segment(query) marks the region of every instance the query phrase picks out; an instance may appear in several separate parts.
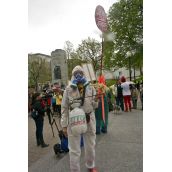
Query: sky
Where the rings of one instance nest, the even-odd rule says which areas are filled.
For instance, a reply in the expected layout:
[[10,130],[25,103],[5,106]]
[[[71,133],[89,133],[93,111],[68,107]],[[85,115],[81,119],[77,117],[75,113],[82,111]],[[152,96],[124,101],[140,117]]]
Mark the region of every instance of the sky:
[[56,49],[64,49],[65,41],[69,41],[73,44],[75,49],[77,48],[78,44],[80,44],[82,40],[86,39],[89,37],[94,38],[99,41],[101,41],[101,31],[97,27],[95,21],[95,10],[97,5],[102,5],[106,13],[108,12],[110,6],[118,0],[28,0],[28,33],[29,31],[28,53],[41,53],[49,55]]

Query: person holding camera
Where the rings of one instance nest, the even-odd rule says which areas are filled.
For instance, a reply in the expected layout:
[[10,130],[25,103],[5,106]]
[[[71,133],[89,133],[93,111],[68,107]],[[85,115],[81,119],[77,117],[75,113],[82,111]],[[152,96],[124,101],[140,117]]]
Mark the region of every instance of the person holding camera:
[[42,100],[42,98],[40,94],[41,93],[36,93],[33,95],[32,108],[32,118],[34,119],[36,126],[36,134],[37,146],[40,146],[40,144],[42,148],[48,147],[50,145],[46,144],[45,143],[43,137],[43,130],[44,118],[44,114],[46,110],[45,106],[44,105],[41,100]]
[[85,152],[85,158],[86,162],[85,164],[89,172],[97,172],[95,165],[95,151],[96,131],[95,110],[98,106],[98,102],[97,102],[95,97],[96,91],[93,86],[90,85],[87,81],[83,70],[81,66],[76,66],[72,72],[72,76],[71,83],[64,92],[62,101],[61,110],[61,125],[63,129],[63,132],[68,139],[69,145],[70,167],[70,172],[80,172],[80,158],[81,152],[80,143],[81,135],[83,136]]

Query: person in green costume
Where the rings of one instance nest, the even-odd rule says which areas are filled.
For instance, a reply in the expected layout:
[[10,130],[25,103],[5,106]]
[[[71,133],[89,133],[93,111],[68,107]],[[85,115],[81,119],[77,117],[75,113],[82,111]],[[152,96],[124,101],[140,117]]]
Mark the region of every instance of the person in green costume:
[[108,119],[109,107],[108,102],[107,87],[103,84],[98,84],[99,89],[101,86],[101,93],[97,93],[100,94],[104,93],[103,94],[104,106],[105,119],[105,123],[102,116],[102,102],[101,95],[98,96],[98,108],[95,109],[96,125],[96,134],[100,134],[101,132],[103,133],[107,133]]

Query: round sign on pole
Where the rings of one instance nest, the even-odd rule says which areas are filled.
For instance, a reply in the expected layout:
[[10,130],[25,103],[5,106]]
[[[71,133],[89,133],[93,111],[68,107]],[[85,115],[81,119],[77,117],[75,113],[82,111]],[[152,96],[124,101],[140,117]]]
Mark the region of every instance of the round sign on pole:
[[95,19],[97,27],[103,32],[106,32],[108,28],[107,19],[107,18],[104,8],[102,6],[98,5],[96,8],[95,13]]

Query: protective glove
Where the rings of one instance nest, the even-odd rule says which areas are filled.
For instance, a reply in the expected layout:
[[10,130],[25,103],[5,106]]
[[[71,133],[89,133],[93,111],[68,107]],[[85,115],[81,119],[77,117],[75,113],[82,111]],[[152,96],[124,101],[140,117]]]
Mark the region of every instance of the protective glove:
[[78,83],[76,79],[73,80],[71,85],[75,88],[77,88],[77,83]]
[[81,83],[84,84],[87,82],[87,81],[84,76],[83,78],[82,76]]

